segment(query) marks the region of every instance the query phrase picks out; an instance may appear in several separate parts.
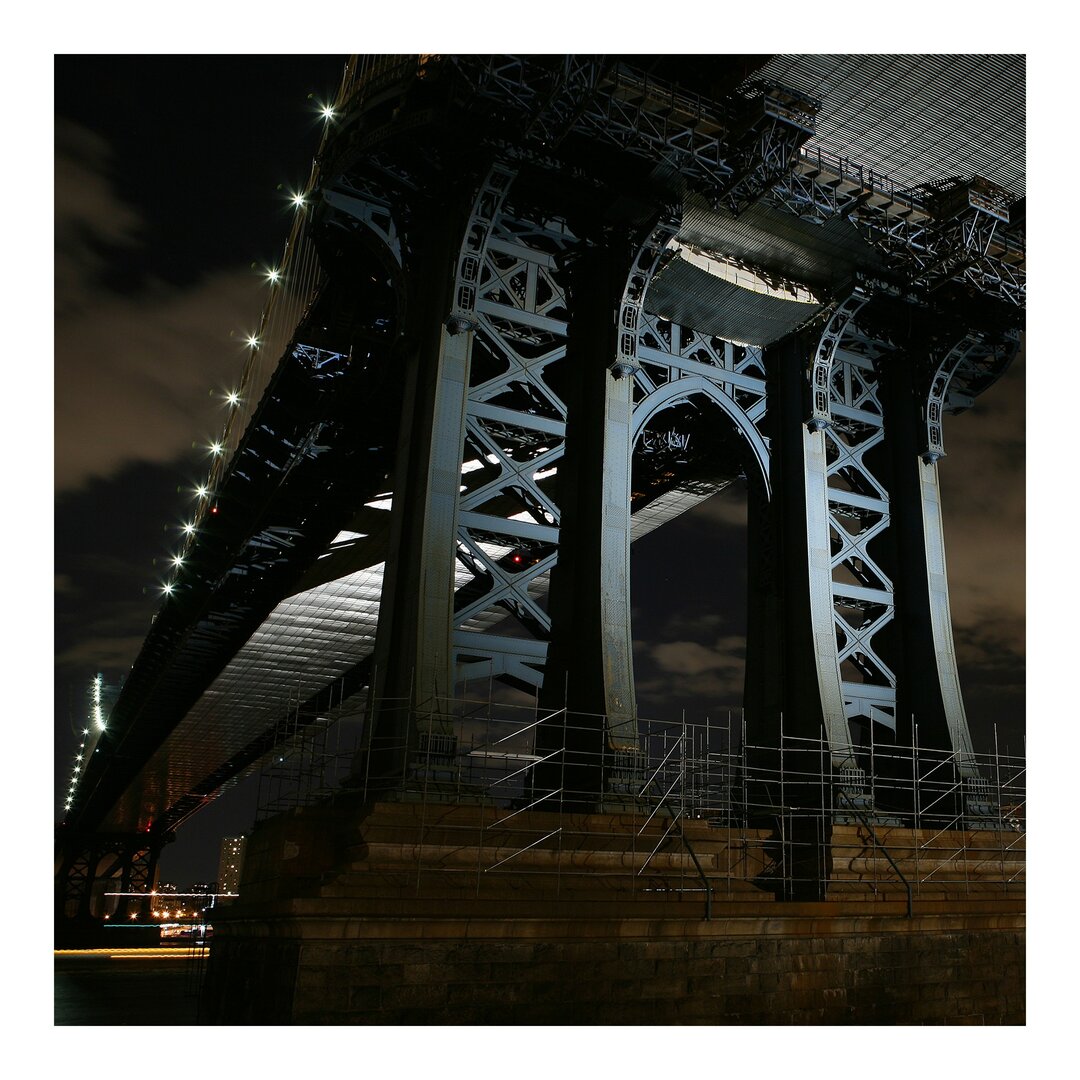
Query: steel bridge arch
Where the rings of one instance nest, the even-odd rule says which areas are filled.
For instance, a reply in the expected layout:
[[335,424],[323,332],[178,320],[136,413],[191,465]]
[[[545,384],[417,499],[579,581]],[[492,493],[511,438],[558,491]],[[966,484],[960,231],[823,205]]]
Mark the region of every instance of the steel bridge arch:
[[770,452],[765,440],[747,414],[715,382],[703,375],[687,374],[660,387],[638,402],[633,411],[631,434],[631,445],[635,446],[646,425],[657,413],[697,393],[703,394],[721,408],[734,423],[738,432],[749,444],[752,453],[760,469],[767,499],[771,500],[770,467]]

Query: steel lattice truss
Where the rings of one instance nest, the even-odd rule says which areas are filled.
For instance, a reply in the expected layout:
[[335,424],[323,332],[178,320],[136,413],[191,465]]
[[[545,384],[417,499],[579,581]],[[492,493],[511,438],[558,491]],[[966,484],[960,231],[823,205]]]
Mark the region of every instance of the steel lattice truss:
[[[550,620],[542,605],[549,572],[557,560],[560,510],[545,481],[556,474],[565,446],[566,406],[545,378],[545,371],[565,356],[567,300],[553,272],[555,259],[574,239],[559,222],[535,223],[498,208],[510,174],[496,168],[491,177],[501,179],[498,200],[487,199],[490,186],[481,192],[467,237],[483,237],[476,251],[462,254],[454,319],[474,319],[473,374],[467,397],[465,446],[458,514],[457,559],[461,569],[456,584],[453,642],[460,675],[505,676],[527,686],[540,686]],[[505,637],[485,631],[511,614],[530,637]]]
[[915,286],[930,288],[949,279],[965,282],[979,292],[1023,308],[1026,294],[1023,228],[1009,219],[1016,197],[983,179],[945,180],[935,186],[906,187],[847,158],[802,145],[813,132],[817,103],[798,91],[772,83],[748,85],[731,101],[712,102],[622,66],[611,67],[597,57],[568,57],[556,69],[527,56],[455,57],[452,61],[478,95],[518,110],[528,117],[524,134],[538,133],[542,145],[554,145],[572,130],[675,169],[696,188],[737,213],[765,195],[773,205],[818,223],[834,216],[846,216],[860,228],[868,242],[888,255],[896,269]]
[[819,222],[833,216],[846,216],[858,226],[868,242],[889,256],[891,262],[913,285],[930,288],[950,279],[966,282],[981,293],[1023,309],[1026,299],[1025,246],[1023,228],[1010,227],[1010,206],[1016,199],[985,181],[956,182],[944,190],[899,188],[888,177],[877,175],[840,157],[817,150],[802,153],[796,167],[773,187],[770,198],[776,205],[806,219]]
[[659,411],[687,401],[698,395],[716,404],[728,415],[747,442],[767,488],[769,477],[769,438],[760,430],[767,411],[765,374],[760,347],[739,345],[710,336],[653,315],[646,315],[640,332],[638,350],[641,366],[634,374],[635,436],[641,433],[647,420]]
[[896,676],[875,649],[873,638],[894,620],[895,610],[892,580],[870,554],[870,546],[891,524],[889,493],[867,464],[866,456],[885,439],[884,425],[874,360],[882,351],[849,328],[833,361],[830,380],[831,423],[825,431],[828,486],[829,526],[832,550],[831,569],[834,618],[846,716],[865,716],[895,731]]

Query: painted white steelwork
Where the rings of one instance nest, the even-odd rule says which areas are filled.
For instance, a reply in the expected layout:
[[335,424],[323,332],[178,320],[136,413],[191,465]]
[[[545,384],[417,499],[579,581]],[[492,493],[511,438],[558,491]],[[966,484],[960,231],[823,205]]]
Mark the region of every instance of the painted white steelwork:
[[821,649],[833,654],[841,677],[844,714],[849,718],[861,716],[895,731],[896,677],[875,649],[873,640],[895,617],[893,582],[870,553],[870,546],[889,526],[891,513],[890,494],[867,463],[867,455],[886,438],[874,358],[880,349],[856,332],[849,321],[838,347],[834,345],[830,384],[831,425],[820,433],[826,456],[829,543],[829,585],[833,627],[817,631]]

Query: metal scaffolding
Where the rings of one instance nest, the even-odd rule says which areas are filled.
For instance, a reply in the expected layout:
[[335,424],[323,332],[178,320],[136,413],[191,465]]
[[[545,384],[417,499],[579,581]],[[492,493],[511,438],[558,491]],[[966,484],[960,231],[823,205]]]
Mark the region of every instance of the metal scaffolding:
[[[411,896],[501,896],[510,884],[522,897],[532,894],[630,904],[663,900],[700,903],[699,914],[709,918],[714,902],[766,900],[868,900],[911,904],[943,898],[1022,899],[1026,867],[1026,766],[1023,758],[999,751],[967,757],[919,747],[917,730],[910,746],[868,743],[847,748],[845,769],[825,769],[835,748],[828,740],[782,735],[778,746],[760,746],[749,739],[741,708],[697,722],[641,720],[637,749],[583,751],[572,736],[606,730],[597,718],[507,702],[443,699],[436,724],[429,711],[412,719],[432,727],[414,746],[392,788],[364,772],[373,747],[361,714],[342,711],[353,730],[335,722],[296,731],[263,777],[258,821],[284,811],[358,800],[373,815],[392,807],[400,842],[393,869],[409,878]],[[568,778],[585,766],[603,771],[602,792],[575,790]],[[548,750],[538,732],[555,728],[560,749]],[[401,702],[368,702],[370,707],[410,709]]]

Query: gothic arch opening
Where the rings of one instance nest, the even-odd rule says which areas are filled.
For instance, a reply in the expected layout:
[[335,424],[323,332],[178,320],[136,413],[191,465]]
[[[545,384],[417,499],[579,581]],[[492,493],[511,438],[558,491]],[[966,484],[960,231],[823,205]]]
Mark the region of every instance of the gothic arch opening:
[[688,720],[702,724],[709,715],[738,730],[743,694],[747,624],[747,499],[768,499],[767,451],[752,424],[712,386],[672,395],[645,413],[643,401],[636,414],[632,475],[631,593],[636,691],[641,718],[678,722],[685,711]]

